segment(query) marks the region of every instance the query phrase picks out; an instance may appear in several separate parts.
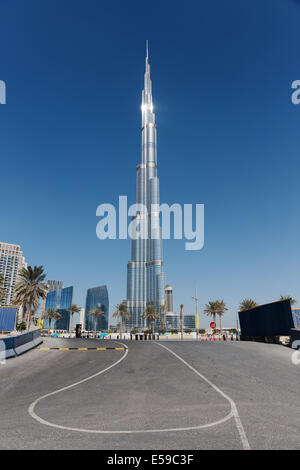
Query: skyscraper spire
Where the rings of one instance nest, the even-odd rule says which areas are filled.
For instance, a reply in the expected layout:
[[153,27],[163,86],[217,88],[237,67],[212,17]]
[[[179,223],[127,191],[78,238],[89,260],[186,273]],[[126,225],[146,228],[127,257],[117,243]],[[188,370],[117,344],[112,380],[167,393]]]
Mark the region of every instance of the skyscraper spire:
[[159,202],[159,180],[157,176],[157,143],[155,116],[153,112],[152,93],[152,85],[150,77],[149,52],[147,39],[146,44],[146,63],[144,81],[144,89],[142,93],[142,155],[141,162],[137,167],[137,204],[147,209],[139,209],[134,217],[137,224],[146,219],[147,237],[141,237],[132,240],[132,253],[131,260],[127,266],[127,306],[131,316],[127,322],[129,327],[143,328],[145,323],[143,316],[147,305],[153,305],[161,317],[161,306],[164,302],[164,289],[165,281],[162,269],[162,246],[161,231],[157,206]]
[[146,42],[146,63],[144,79],[144,89],[142,93],[142,129],[149,123],[155,124],[155,117],[153,112],[152,91],[152,85],[150,75],[149,55],[148,44],[148,39]]

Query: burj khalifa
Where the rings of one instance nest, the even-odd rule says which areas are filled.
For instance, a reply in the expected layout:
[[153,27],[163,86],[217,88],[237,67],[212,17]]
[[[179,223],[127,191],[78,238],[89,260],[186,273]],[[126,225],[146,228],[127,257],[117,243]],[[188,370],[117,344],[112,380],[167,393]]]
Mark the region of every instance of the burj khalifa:
[[144,229],[144,235],[132,238],[131,253],[131,260],[127,265],[127,306],[130,316],[126,323],[129,328],[143,328],[145,324],[144,314],[147,305],[152,305],[159,315],[158,324],[161,320],[161,306],[164,302],[165,275],[163,271],[162,250],[162,242],[159,207],[159,180],[157,174],[157,131],[153,109],[152,90],[152,83],[150,77],[150,70],[147,40],[144,82],[144,89],[142,93],[142,141],[141,162],[137,167],[136,213],[133,217],[135,223]]

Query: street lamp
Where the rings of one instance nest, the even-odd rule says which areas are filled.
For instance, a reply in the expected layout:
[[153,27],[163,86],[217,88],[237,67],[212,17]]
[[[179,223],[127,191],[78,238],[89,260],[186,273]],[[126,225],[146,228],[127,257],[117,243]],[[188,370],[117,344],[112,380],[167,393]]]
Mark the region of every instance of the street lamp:
[[197,296],[197,289],[195,286],[195,296],[191,298],[194,300],[195,300],[196,308],[196,327],[198,333],[200,328],[200,323],[198,309],[198,304],[199,298]]

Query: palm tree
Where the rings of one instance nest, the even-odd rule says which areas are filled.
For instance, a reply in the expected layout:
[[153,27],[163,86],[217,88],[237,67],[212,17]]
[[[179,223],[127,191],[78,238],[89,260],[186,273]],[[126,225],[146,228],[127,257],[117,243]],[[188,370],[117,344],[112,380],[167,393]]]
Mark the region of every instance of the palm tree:
[[221,301],[217,300],[216,303],[216,308],[217,306],[216,312],[219,317],[220,325],[220,330],[222,334],[222,317],[227,310],[228,310],[224,301],[222,299]]
[[120,319],[120,339],[122,339],[122,330],[123,318],[127,319],[130,318],[130,314],[127,309],[127,306],[124,304],[119,304],[116,306],[116,310],[112,316]]
[[44,319],[48,319],[48,336],[50,336],[51,325],[52,319],[58,320],[62,317],[61,316],[54,308],[48,308],[46,312],[43,313],[42,318]]
[[286,296],[282,296],[282,294],[279,300],[288,300],[290,301],[290,305],[294,305],[298,302],[295,299],[288,295]]
[[143,316],[144,319],[148,320],[149,328],[150,332],[152,330],[151,325],[151,324],[153,320],[157,320],[159,317],[159,316],[154,306],[149,304],[149,305],[146,306],[146,309]]
[[46,277],[43,266],[33,266],[35,267],[28,266],[27,270],[24,266],[19,272],[18,279],[14,291],[14,303],[23,307],[24,317],[26,317],[26,329],[29,330],[32,312],[39,307],[40,299],[44,299],[46,297],[48,289],[47,284],[43,282]]
[[217,305],[217,301],[209,301],[209,303],[205,305],[204,313],[208,316],[210,316],[212,317],[214,322],[216,322],[217,309],[218,303]]
[[240,303],[239,307],[239,311],[246,311],[256,307],[257,305],[256,301],[255,301],[252,299],[245,299]]
[[6,295],[5,282],[3,275],[0,272],[0,305],[4,304],[5,302]]
[[181,304],[180,307],[180,315],[181,331],[181,340],[183,340],[183,304]]
[[71,337],[72,329],[73,317],[74,313],[79,313],[80,311],[80,306],[79,308],[76,304],[72,304],[69,309],[70,315],[70,320],[69,329],[70,339]]
[[99,307],[95,308],[89,312],[90,317],[91,316],[94,316],[94,335],[96,338],[97,330],[97,325],[98,317],[105,314],[105,313],[102,309],[101,311],[100,305]]
[[39,318],[37,315],[37,311],[36,310],[32,311],[32,313],[31,320],[34,326],[37,326]]
[[166,308],[165,304],[163,304],[159,307],[161,308],[162,316],[162,329],[164,335],[165,332],[165,312]]

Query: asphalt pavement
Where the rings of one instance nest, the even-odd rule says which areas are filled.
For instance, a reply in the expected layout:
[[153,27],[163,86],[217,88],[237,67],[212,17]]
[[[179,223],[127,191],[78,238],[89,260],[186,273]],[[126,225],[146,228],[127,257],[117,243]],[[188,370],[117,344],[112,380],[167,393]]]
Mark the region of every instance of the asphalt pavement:
[[[212,343],[160,341],[146,342],[124,341],[125,349],[87,350],[51,350],[35,349],[0,366],[0,449],[104,449],[109,450],[154,449],[300,449],[300,365],[294,365],[291,360],[292,350],[278,345],[242,342],[232,343]],[[121,347],[120,341],[81,339],[46,338],[42,347],[82,348]]]

